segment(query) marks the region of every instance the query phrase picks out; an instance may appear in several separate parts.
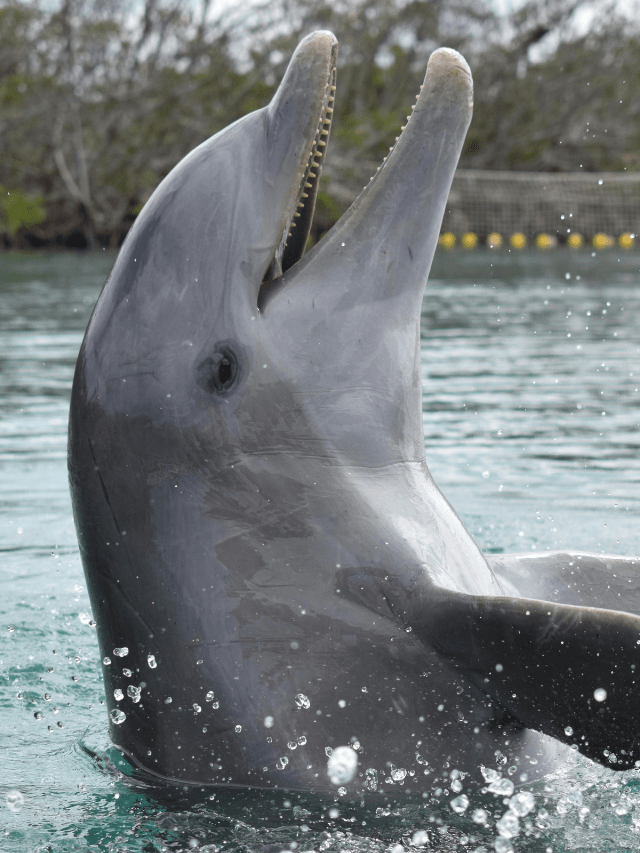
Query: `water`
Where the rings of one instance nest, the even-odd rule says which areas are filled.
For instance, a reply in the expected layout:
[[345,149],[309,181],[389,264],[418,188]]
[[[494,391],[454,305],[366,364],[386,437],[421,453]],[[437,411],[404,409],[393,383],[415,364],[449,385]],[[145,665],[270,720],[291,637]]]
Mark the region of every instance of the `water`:
[[[464,780],[453,778],[449,789],[421,804],[347,803],[250,791],[164,792],[147,788],[108,744],[100,659],[76,544],[66,481],[66,421],[73,366],[87,320],[113,259],[112,255],[0,255],[0,481],[2,485],[0,603],[0,851],[177,851],[197,849],[273,853],[286,849],[364,853],[421,847],[439,851],[495,849],[497,820],[506,833],[513,825],[502,796],[465,791]],[[640,507],[640,259],[637,254],[556,252],[547,254],[469,253],[438,254],[423,309],[424,426],[427,455],[434,477],[485,551],[566,548],[637,554]],[[578,757],[553,778],[528,787],[535,797],[535,810],[519,818],[519,835],[498,840],[498,850],[637,850],[640,843],[640,774],[615,774]],[[480,808],[490,813],[488,828],[473,820]]]

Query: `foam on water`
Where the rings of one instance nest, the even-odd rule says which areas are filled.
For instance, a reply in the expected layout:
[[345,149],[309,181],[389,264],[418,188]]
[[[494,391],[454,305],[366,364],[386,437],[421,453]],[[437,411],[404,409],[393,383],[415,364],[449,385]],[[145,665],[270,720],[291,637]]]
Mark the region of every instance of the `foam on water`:
[[[187,851],[192,849],[277,853],[281,850],[371,853],[419,849],[445,851],[626,851],[640,847],[640,773],[633,771],[617,774],[576,755],[551,778],[530,783],[499,754],[485,773],[486,787],[474,790],[453,766],[443,775],[417,755],[414,767],[371,768],[357,741],[343,747],[354,755],[363,780],[363,801],[351,802],[342,794],[340,773],[332,797],[254,791],[153,788],[109,745],[101,670],[112,661],[100,656],[77,549],[66,482],[66,421],[73,366],[88,316],[113,259],[102,255],[1,255],[0,261],[0,480],[2,484],[0,632],[0,848],[4,851]],[[474,254],[437,256],[423,308],[423,406],[427,457],[434,477],[483,548],[497,551],[569,547],[625,554],[637,551],[640,508],[640,348],[640,264],[637,255],[557,253],[543,255]],[[142,683],[127,685],[115,713],[124,715],[144,690]],[[306,695],[290,697],[302,714],[313,713]],[[411,803],[402,798],[407,785],[426,793]],[[205,699],[218,707],[214,684]]]

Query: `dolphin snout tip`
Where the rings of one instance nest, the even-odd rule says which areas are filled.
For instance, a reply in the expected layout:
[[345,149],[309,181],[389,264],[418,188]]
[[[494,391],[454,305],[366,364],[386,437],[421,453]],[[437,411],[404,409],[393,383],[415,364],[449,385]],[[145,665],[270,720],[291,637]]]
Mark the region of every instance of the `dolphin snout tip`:
[[300,43],[298,50],[301,48],[332,51],[337,48],[338,41],[334,33],[329,30],[316,30],[306,36]]
[[470,68],[464,57],[457,51],[451,48],[441,47],[434,51],[431,55],[428,62],[427,71],[429,75],[435,74],[439,77],[458,77],[461,83],[469,87],[472,86],[472,76]]

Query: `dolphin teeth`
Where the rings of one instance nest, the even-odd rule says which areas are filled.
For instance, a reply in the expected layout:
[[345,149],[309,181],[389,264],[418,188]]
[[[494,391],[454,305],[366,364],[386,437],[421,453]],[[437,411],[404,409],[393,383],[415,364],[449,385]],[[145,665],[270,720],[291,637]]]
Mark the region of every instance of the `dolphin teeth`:
[[[327,107],[326,111],[328,114],[332,114],[333,112],[333,108],[329,107]],[[325,123],[327,123],[327,120],[325,120]]]
[[322,136],[327,136],[329,132],[328,130],[324,129],[320,132],[321,137]]
[[326,147],[326,142],[321,140],[319,141],[318,142],[318,146],[325,147]]
[[309,177],[313,178],[317,177],[315,176],[317,175],[311,172],[309,172],[308,175]]
[[406,127],[406,125],[405,125],[401,127],[401,131],[404,131]]
[[311,188],[314,186],[309,182],[305,182],[305,188]]
[[301,198],[308,198],[308,193],[304,193],[304,191],[301,196]]

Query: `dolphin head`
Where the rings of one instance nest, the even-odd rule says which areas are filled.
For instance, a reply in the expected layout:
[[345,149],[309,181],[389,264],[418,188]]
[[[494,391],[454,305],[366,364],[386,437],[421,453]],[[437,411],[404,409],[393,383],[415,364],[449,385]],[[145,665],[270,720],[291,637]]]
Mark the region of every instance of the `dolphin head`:
[[364,465],[423,458],[418,354],[420,305],[451,180],[471,114],[471,76],[463,58],[447,49],[433,53],[419,98],[402,134],[386,161],[350,210],[313,251],[303,258],[330,126],[335,86],[336,39],[328,32],[318,32],[301,42],[270,105],[242,118],[195,149],[163,181],[140,214],[122,250],[95,311],[85,343],[84,361],[88,398],[99,398],[105,411],[143,417],[191,431],[219,452],[221,444],[236,453],[304,445],[314,438],[320,451]]
[[[104,668],[114,740],[142,764],[166,776],[201,781],[256,781],[256,767],[275,768],[261,721],[278,712],[277,722],[294,733],[295,723],[279,697],[305,693],[327,662],[349,669],[357,643],[382,680],[400,678],[396,654],[405,644],[406,693],[414,696],[414,672],[406,662],[423,657],[394,619],[376,616],[341,598],[335,572],[345,565],[378,569],[389,563],[387,545],[399,565],[462,566],[472,579],[489,571],[471,539],[430,480],[424,459],[419,380],[419,322],[421,302],[453,174],[472,112],[470,71],[459,53],[444,48],[433,53],[417,102],[398,141],[359,198],[328,234],[303,258],[330,126],[335,85],[336,39],[322,31],[301,42],[270,105],[243,118],[194,149],[160,184],[135,222],[95,308],[78,360],[71,403],[69,469],[78,537],[103,656],[127,647],[129,656]],[[141,685],[142,701],[112,698],[127,692],[127,677]],[[233,735],[238,719],[243,733],[253,732],[253,754]],[[294,786],[313,764],[300,753]],[[400,727],[377,739],[410,743]],[[221,699],[216,714],[203,698],[213,688]],[[293,646],[307,649],[304,658],[288,661]],[[348,626],[349,645],[333,643]]]

